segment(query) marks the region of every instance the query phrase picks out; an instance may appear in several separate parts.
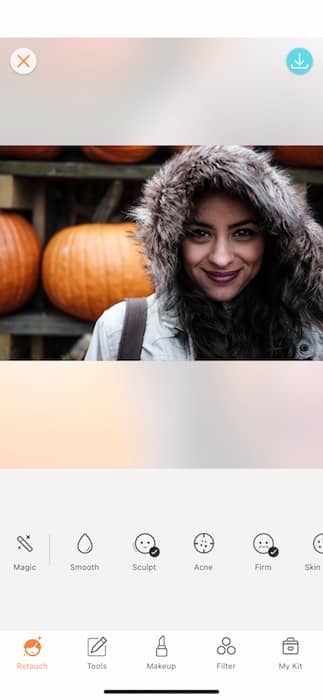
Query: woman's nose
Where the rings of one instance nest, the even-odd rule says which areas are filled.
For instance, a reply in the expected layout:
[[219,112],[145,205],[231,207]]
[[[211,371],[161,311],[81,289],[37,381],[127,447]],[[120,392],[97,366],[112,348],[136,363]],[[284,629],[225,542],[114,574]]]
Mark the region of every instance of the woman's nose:
[[224,240],[218,240],[212,242],[208,257],[210,262],[220,268],[227,268],[232,262],[234,258],[234,254],[232,246],[230,241]]

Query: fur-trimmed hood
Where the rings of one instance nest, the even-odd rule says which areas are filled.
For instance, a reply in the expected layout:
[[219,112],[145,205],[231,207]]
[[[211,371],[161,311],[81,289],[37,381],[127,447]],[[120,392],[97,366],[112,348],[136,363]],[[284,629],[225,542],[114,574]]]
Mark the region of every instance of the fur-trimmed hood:
[[141,200],[132,212],[138,225],[138,238],[142,241],[158,293],[172,294],[178,266],[177,262],[185,223],[189,217],[194,193],[206,183],[246,200],[258,211],[265,225],[267,234],[279,237],[280,254],[287,258],[291,268],[298,265],[298,274],[307,277],[304,287],[309,295],[315,295],[321,299],[323,309],[323,293],[322,274],[323,262],[323,229],[313,218],[307,204],[287,173],[270,162],[272,157],[269,152],[256,152],[250,148],[239,146],[200,146],[187,149],[169,159],[152,178],[145,183]]

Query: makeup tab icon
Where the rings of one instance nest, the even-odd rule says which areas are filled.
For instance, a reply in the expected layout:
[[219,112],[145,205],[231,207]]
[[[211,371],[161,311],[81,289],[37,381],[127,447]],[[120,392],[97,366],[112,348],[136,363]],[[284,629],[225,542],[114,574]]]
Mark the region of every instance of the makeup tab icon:
[[156,650],[156,656],[159,657],[167,657],[168,655],[168,650],[166,646],[165,636],[163,635],[159,638],[158,643]]

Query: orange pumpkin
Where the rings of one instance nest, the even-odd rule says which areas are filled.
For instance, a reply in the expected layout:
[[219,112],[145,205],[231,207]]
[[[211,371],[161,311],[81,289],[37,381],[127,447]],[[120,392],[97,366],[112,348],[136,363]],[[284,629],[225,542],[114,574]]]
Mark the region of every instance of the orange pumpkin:
[[30,299],[37,285],[41,250],[41,244],[36,232],[30,223],[18,214],[2,212],[0,214],[0,314],[4,314],[15,310],[21,307]]
[[158,148],[155,146],[135,146],[132,145],[128,146],[84,146],[82,149],[87,158],[91,160],[115,163],[133,163],[145,160],[151,156]]
[[53,236],[46,247],[43,258],[42,273],[43,285],[48,296],[54,305],[66,312],[82,319],[95,321],[103,311],[127,297],[148,296],[153,290],[153,285],[145,267],[145,260],[139,243],[132,237],[137,226],[133,223],[97,224],[91,223],[66,228]]
[[272,148],[276,161],[282,164],[291,167],[298,167],[321,168],[323,167],[323,146],[276,146]]
[[61,151],[61,147],[55,146],[0,146],[0,158],[12,159],[39,160],[51,160],[57,158]]

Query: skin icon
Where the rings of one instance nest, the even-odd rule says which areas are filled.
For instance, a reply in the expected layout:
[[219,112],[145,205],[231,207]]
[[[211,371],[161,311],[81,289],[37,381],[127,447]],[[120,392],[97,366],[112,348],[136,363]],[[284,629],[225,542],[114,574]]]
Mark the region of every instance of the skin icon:
[[315,551],[320,554],[323,554],[323,533],[319,533],[314,539],[313,542],[313,546]]

